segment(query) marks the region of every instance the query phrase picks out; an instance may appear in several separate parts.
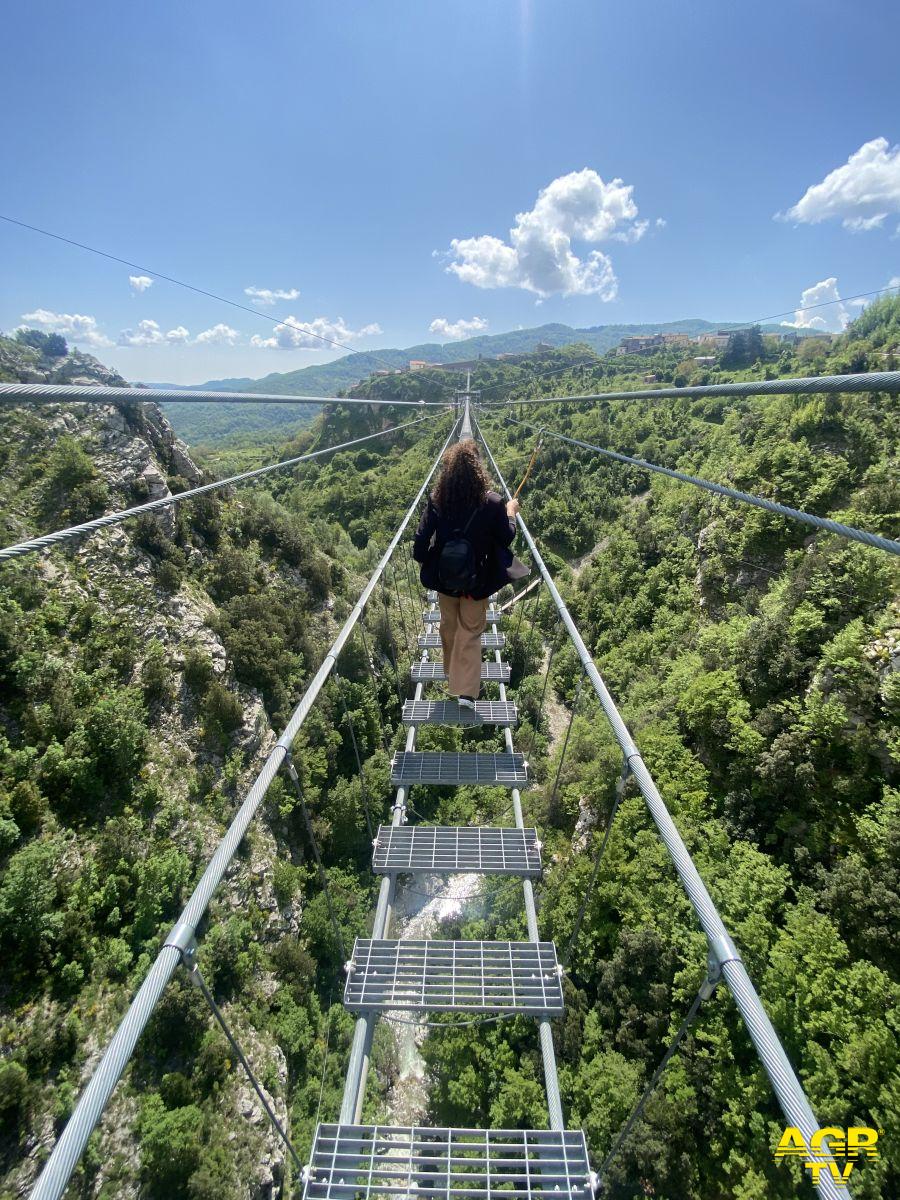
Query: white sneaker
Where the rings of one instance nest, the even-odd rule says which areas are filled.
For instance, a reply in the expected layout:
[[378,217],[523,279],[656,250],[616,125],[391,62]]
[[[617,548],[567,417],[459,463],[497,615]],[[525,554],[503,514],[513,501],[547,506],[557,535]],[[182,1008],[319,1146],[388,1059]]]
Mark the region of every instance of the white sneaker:
[[476,702],[474,698],[466,696],[459,696],[457,700],[459,707],[472,711],[476,711]]

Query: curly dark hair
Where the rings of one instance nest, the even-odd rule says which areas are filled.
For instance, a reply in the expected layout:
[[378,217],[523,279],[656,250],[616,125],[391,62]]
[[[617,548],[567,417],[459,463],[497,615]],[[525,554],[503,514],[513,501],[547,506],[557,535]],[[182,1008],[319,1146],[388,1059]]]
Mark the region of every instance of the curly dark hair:
[[484,467],[476,443],[468,439],[453,444],[445,452],[442,460],[440,476],[432,494],[432,502],[439,513],[452,517],[458,514],[471,511],[482,504],[490,488],[490,481]]

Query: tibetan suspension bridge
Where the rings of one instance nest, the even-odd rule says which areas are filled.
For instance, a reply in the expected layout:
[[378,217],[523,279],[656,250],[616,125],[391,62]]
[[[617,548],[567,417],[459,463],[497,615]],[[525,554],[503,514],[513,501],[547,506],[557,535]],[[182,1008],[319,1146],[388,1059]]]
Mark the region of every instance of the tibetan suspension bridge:
[[[592,688],[621,752],[621,773],[608,823],[593,866],[592,888],[619,802],[629,781],[637,786],[706,937],[708,956],[696,997],[631,1116],[599,1164],[591,1164],[583,1131],[567,1128],[560,1094],[552,1024],[564,1008],[564,964],[576,943],[587,895],[565,954],[540,936],[534,890],[543,873],[539,831],[524,822],[521,792],[529,783],[529,763],[515,742],[518,708],[507,692],[512,667],[504,660],[504,613],[494,600],[483,637],[482,690],[497,695],[467,711],[451,700],[427,698],[445,675],[433,652],[439,649],[437,594],[425,593],[417,660],[410,663],[411,694],[401,706],[406,742],[393,754],[390,783],[394,793],[390,822],[374,829],[372,869],[381,879],[370,938],[358,938],[346,963],[344,1005],[357,1016],[339,1114],[318,1124],[307,1161],[300,1157],[199,970],[197,930],[273,780],[283,770],[303,797],[290,748],[394,560],[447,446],[455,438],[477,438],[507,497],[511,495],[466,393],[451,411],[453,426],[381,558],[272,749],[89,1079],[30,1195],[36,1200],[60,1198],[156,1006],[176,972],[187,970],[229,1041],[292,1161],[305,1200],[367,1200],[371,1197],[474,1198],[542,1196],[586,1200],[604,1191],[607,1169],[640,1118],[643,1106],[700,1008],[720,984],[728,988],[788,1125],[799,1127],[807,1143],[821,1127],[712,899],[522,516],[516,518],[538,578],[519,592],[545,592],[581,664],[581,686]],[[460,1013],[464,1022],[520,1015],[537,1022],[546,1097],[546,1129],[488,1129],[361,1124],[374,1032],[380,1016],[403,1013]],[[528,937],[521,941],[416,940],[390,937],[400,875],[502,875],[520,879]],[[509,789],[513,824],[488,827],[411,823],[410,793],[418,786],[460,787],[475,784]],[[152,510],[415,425],[448,417],[448,405],[438,402],[433,413],[388,429],[0,549],[0,561],[43,551]],[[542,434],[807,523],[825,534],[842,536],[897,555],[900,543],[543,429]],[[165,393],[134,389],[119,397],[110,389],[0,385],[0,402],[247,400],[239,394]],[[799,394],[823,391],[900,390],[900,372],[773,382],[678,390],[677,394],[730,394],[735,387]],[[417,730],[426,724],[500,729],[504,749],[492,752],[439,752],[416,749]],[[823,1198],[850,1195],[823,1170],[815,1187]],[[322,398],[296,397],[295,402],[323,404]],[[509,405],[490,405],[483,412],[509,411]],[[550,398],[590,402],[601,397]]]

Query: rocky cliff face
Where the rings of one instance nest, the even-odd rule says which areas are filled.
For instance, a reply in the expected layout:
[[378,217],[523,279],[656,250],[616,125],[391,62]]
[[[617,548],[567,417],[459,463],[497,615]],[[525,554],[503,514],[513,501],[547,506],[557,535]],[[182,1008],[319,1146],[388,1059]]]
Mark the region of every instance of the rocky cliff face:
[[[259,690],[240,682],[215,624],[216,606],[203,581],[216,555],[214,535],[195,535],[179,549],[180,579],[162,577],[159,556],[177,530],[172,508],[137,529],[132,523],[104,531],[73,546],[0,567],[0,945],[22,944],[10,890],[22,873],[27,886],[50,887],[26,956],[0,988],[0,1197],[24,1196],[159,944],[260,766],[273,737]],[[79,1196],[166,1194],[160,1180],[146,1193],[148,1153],[156,1129],[176,1117],[190,1124],[198,1146],[182,1152],[197,1174],[199,1147],[219,1136],[240,1168],[242,1196],[280,1196],[286,1172],[283,1151],[246,1081],[225,1058],[208,1015],[185,985],[173,985],[171,1050],[160,1051],[160,1030],[147,1034],[136,1064],[116,1091],[94,1150],[82,1171]],[[106,512],[200,483],[201,473],[156,406],[63,404],[0,408],[0,531],[4,545],[67,523],[77,516],[72,497],[85,488]],[[217,898],[209,926],[233,931],[221,939],[219,961],[209,960],[210,977],[221,979],[222,961],[249,952],[240,942],[252,925],[256,957],[254,995],[275,989],[264,951],[285,939],[296,939],[301,905],[274,884],[273,863],[301,861],[276,812],[259,818]],[[220,1000],[262,1077],[282,1120],[287,1116],[287,1065],[275,1038],[251,1027],[242,997],[221,985]],[[178,1047],[178,1019],[198,1026],[194,1041],[217,1056],[215,1085],[190,1084],[199,1067],[190,1046]],[[120,378],[79,354],[44,376],[77,382],[89,368],[92,381],[116,383]],[[70,958],[65,929],[91,928],[85,946]],[[20,1100],[10,1102],[8,1073],[20,1063],[25,1076]],[[21,795],[33,796],[38,816],[26,821]],[[44,877],[28,886],[27,870],[38,860]],[[69,1042],[61,1054],[57,1043],[69,1029]],[[149,1103],[162,1095],[162,1115]]]
[[101,385],[113,387],[128,386],[126,380],[116,371],[105,366],[94,357],[74,349],[68,350],[66,354],[49,356],[38,349],[24,344],[14,339],[0,336],[0,382],[51,383],[71,385]]

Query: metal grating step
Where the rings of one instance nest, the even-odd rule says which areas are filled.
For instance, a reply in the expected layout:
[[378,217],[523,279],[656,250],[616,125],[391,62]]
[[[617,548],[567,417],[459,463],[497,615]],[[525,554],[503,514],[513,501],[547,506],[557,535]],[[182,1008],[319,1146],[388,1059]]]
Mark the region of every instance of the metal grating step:
[[[446,679],[443,663],[423,662],[412,663],[410,675],[412,682],[442,681]],[[511,668],[509,664],[492,662],[481,662],[481,681],[509,682],[511,674]]]
[[535,1200],[591,1200],[593,1188],[584,1135],[581,1131],[521,1130],[490,1130],[321,1124],[316,1129],[309,1166],[304,1173],[304,1200],[372,1200],[383,1197],[416,1197],[422,1200]]
[[464,872],[537,878],[541,872],[541,846],[534,828],[497,827],[395,826],[381,825],[374,843],[373,868],[374,873],[405,872],[455,873]]
[[[486,619],[489,624],[500,624],[503,619],[503,615],[498,608],[489,608],[486,615]],[[425,610],[422,615],[422,619],[426,624],[433,623],[439,623],[441,619],[440,611]]]
[[408,1009],[429,1011],[520,1012],[543,1016],[560,1014],[563,1010],[562,982],[555,946],[552,942],[357,939],[348,968],[343,1002],[350,1011]]
[[[481,648],[486,649],[502,649],[506,642],[505,634],[498,632],[486,632],[481,635]],[[439,633],[428,633],[423,635],[419,635],[417,640],[419,648],[426,649],[441,648],[442,644]]]
[[516,705],[511,702],[485,701],[476,701],[476,711],[461,707],[455,700],[437,701],[423,701],[408,700],[404,703],[402,717],[403,723],[407,725],[435,724],[444,725],[476,726],[481,725],[512,726],[517,724],[518,718]]
[[448,785],[484,785],[499,784],[515,788],[528,782],[527,763],[521,753],[470,753],[399,751],[394,754],[391,767],[391,782],[393,786],[421,784]]

